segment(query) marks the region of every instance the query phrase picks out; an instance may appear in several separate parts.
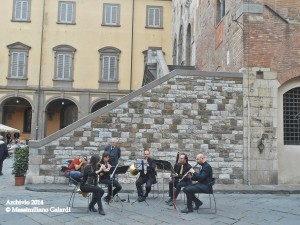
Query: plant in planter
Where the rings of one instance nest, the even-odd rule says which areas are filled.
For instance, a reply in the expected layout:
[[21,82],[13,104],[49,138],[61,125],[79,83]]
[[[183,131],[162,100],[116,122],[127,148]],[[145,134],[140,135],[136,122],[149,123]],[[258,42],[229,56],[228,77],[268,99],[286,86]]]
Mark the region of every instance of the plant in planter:
[[25,180],[25,176],[28,169],[29,153],[29,147],[27,146],[25,147],[23,147],[16,149],[14,156],[14,161],[12,174],[16,175],[15,176],[15,185],[18,186],[24,185]]

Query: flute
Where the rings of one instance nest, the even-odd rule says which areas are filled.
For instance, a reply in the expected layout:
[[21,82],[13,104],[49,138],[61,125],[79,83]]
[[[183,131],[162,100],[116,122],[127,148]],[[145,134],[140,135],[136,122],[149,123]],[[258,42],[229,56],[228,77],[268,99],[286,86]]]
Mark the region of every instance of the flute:
[[196,166],[199,164],[197,162],[187,173],[186,172],[180,180],[179,178],[179,182],[181,182],[187,175],[191,173],[191,170],[195,170],[193,169],[197,167]]

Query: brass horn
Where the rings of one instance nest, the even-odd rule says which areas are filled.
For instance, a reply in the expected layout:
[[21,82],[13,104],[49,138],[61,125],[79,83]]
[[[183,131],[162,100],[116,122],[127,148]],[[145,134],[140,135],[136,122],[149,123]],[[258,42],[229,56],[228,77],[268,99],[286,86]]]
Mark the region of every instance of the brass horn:
[[134,176],[138,174],[139,172],[138,167],[137,169],[136,163],[133,163],[129,168],[129,170],[130,174]]

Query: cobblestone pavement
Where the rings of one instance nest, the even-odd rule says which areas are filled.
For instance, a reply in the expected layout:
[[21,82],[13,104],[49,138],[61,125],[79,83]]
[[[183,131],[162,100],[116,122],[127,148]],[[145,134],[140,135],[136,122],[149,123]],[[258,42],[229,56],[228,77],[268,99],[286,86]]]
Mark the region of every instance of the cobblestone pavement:
[[[135,195],[130,195],[130,203],[123,202],[123,208],[120,202],[114,202],[109,205],[104,204],[104,209],[107,216],[100,216],[98,213],[86,212],[87,200],[80,195],[76,195],[74,206],[81,206],[81,208],[75,208],[68,212],[5,212],[8,210],[13,210],[17,208],[32,208],[36,207],[40,209],[57,210],[58,208],[65,209],[68,204],[70,193],[36,192],[25,190],[25,187],[18,187],[14,186],[14,178],[11,172],[12,158],[4,161],[4,175],[0,177],[0,224],[6,225],[23,224],[21,225],[49,224],[53,225],[60,224],[92,224],[101,223],[106,225],[115,224],[167,224],[199,224],[203,225],[216,224],[233,224],[237,225],[258,224],[288,224],[286,225],[300,224],[300,194],[294,194],[290,195],[286,194],[216,194],[217,206],[217,214],[207,214],[208,211],[202,210],[200,215],[195,212],[188,214],[184,214],[180,213],[172,207],[166,206],[162,200],[162,195],[155,199],[151,197],[148,199],[149,207],[145,202],[139,203],[131,204],[135,199]],[[6,201],[13,201],[16,200],[27,200],[29,204],[33,200],[38,200],[33,203],[44,203],[41,205],[18,205],[14,203],[11,205]],[[199,195],[204,202],[203,208],[210,203],[207,195]],[[178,210],[185,207],[182,195],[178,199]],[[120,197],[127,200],[129,194],[121,193]]]

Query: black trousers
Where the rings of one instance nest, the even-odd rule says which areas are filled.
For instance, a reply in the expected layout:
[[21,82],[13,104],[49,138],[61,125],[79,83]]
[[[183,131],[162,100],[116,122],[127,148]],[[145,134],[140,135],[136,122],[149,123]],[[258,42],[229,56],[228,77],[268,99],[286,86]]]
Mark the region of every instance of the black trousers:
[[90,204],[92,205],[90,206],[94,206],[97,202],[99,208],[103,209],[102,208],[102,204],[101,199],[104,193],[104,190],[102,188],[98,187],[99,186],[84,184],[86,185],[81,185],[80,188],[82,192],[91,192],[93,193],[92,200]]
[[[175,198],[176,200],[182,188],[188,186],[192,184],[193,183],[189,180],[183,180],[179,182],[179,181],[180,180],[176,179],[174,181],[174,187],[176,187],[175,196]],[[173,199],[173,180],[169,182],[169,197]]]
[[[122,188],[122,187],[117,180],[113,179],[113,183],[111,179],[100,179],[100,183],[105,184],[109,185],[108,186],[108,195],[111,196],[111,195],[115,196]],[[112,192],[112,187],[116,187],[115,188]]]
[[197,183],[184,188],[183,191],[186,195],[187,199],[187,207],[188,209],[192,209],[192,202],[198,203],[202,202],[195,196],[195,193],[207,193],[208,191],[208,185],[204,184]]
[[151,190],[151,187],[154,182],[154,180],[153,179],[146,176],[147,177],[143,177],[141,176],[137,179],[136,184],[136,186],[138,194],[138,196],[143,196],[143,190],[142,186],[145,182],[146,184],[146,191],[145,196],[146,198]]
[[0,173],[2,173],[2,171],[4,159],[2,160],[0,160]]

